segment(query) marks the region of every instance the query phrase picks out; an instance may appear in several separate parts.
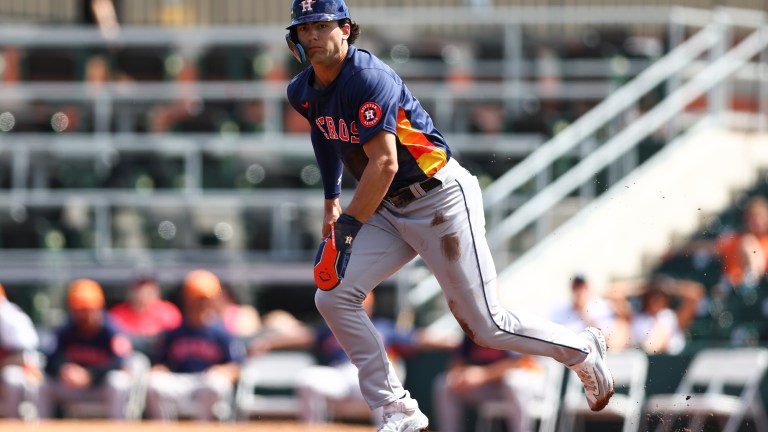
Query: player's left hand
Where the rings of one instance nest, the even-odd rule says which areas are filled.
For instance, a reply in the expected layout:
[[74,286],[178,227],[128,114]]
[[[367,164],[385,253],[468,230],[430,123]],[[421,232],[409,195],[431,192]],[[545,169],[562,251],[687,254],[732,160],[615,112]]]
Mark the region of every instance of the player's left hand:
[[342,252],[349,252],[353,241],[363,224],[354,217],[343,212],[333,225],[332,229],[335,240],[334,241],[337,249]]

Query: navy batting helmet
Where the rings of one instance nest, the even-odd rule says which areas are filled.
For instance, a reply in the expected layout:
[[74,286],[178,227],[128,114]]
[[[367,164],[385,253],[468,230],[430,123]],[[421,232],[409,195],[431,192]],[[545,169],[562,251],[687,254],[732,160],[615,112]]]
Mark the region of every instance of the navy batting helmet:
[[288,28],[304,23],[324,21],[336,21],[350,17],[349,10],[344,1],[345,0],[293,0],[291,12],[291,22]]

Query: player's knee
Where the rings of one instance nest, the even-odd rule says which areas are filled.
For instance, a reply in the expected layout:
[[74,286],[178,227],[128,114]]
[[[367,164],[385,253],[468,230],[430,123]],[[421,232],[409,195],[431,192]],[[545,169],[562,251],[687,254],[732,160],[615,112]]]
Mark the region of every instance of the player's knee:
[[357,311],[363,308],[362,303],[367,296],[352,287],[344,287],[344,290],[339,288],[329,291],[317,290],[315,297],[315,304],[319,312],[325,317],[348,313]]
[[329,312],[331,312],[337,307],[338,301],[335,294],[331,291],[325,291],[317,290],[315,297],[315,303],[316,307],[320,313],[324,315]]
[[340,290],[338,291],[334,290],[328,291],[317,290],[315,297],[315,303],[318,310],[322,314],[330,313],[333,314],[337,313],[339,309],[343,307],[348,302],[343,298],[343,294]]

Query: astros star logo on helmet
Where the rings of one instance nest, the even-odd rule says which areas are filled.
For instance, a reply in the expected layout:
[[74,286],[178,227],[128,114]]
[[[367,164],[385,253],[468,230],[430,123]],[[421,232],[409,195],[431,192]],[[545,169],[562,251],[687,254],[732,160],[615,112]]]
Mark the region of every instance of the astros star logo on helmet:
[[317,0],[303,0],[301,4],[302,8],[302,12],[313,11],[312,6],[316,1]]

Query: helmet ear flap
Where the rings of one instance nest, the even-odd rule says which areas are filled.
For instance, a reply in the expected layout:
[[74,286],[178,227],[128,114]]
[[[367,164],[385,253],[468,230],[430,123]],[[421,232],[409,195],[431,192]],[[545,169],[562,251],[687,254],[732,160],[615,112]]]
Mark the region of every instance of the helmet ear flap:
[[298,42],[298,37],[295,28],[291,28],[289,32],[285,36],[286,41],[288,45],[289,49],[296,59],[301,63],[305,62],[307,60],[305,52],[302,46]]

